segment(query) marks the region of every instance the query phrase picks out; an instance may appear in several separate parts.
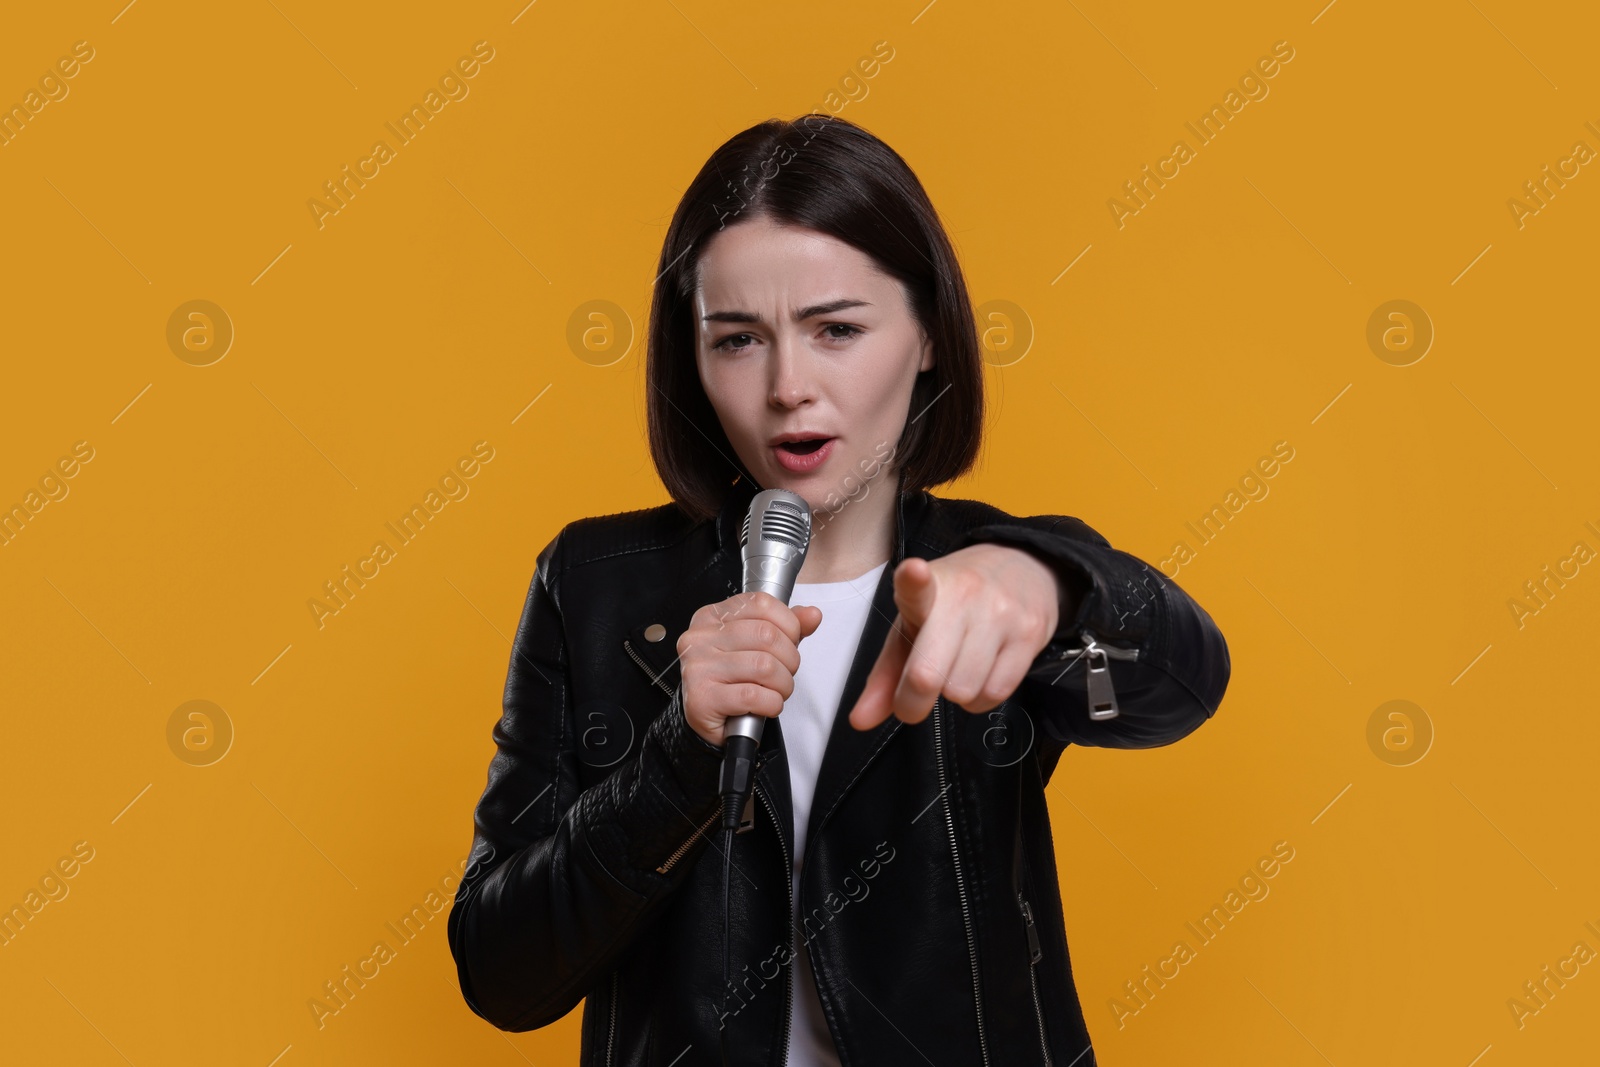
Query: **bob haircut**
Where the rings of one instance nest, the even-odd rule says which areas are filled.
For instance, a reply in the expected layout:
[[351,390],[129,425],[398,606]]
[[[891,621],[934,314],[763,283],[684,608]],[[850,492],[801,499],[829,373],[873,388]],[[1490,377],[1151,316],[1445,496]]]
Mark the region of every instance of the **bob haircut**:
[[653,462],[672,499],[696,521],[716,515],[737,478],[756,482],[736,456],[700,381],[695,352],[699,337],[694,312],[699,257],[709,240],[729,225],[759,216],[830,235],[868,255],[884,272],[901,282],[924,337],[932,340],[935,366],[917,374],[904,429],[895,451],[902,490],[927,489],[964,475],[977,459],[983,422],[983,370],[975,323],[963,275],[948,236],[919,180],[898,153],[864,128],[835,116],[813,113],[794,121],[770,119],[734,135],[711,155],[683,195],[671,220],[661,253],[650,311],[646,368],[648,436]]

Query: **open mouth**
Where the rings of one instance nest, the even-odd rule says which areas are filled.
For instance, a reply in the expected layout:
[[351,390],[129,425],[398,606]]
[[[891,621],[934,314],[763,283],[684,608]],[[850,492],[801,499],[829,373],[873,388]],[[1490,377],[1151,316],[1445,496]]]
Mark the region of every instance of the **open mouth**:
[[818,470],[827,462],[833,450],[833,444],[836,438],[820,436],[781,443],[775,446],[774,451],[778,463],[788,471],[798,474],[806,474]]
[[818,437],[801,441],[787,442],[778,447],[794,455],[807,455],[816,451],[831,438]]

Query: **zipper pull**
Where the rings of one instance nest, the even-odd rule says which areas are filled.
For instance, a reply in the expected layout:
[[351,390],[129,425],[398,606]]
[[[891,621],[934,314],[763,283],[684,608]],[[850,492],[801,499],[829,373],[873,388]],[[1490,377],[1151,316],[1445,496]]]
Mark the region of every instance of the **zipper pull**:
[[1038,963],[1042,956],[1042,949],[1035,925],[1030,905],[1026,899],[1019,893],[1018,897],[1024,921],[1030,955],[1030,965]]
[[739,824],[735,832],[741,834],[748,832],[753,829],[754,819],[755,790],[753,788],[747,798],[741,816]]
[[1109,660],[1105,649],[1096,643],[1088,630],[1082,633],[1086,663],[1086,682],[1089,718],[1095,722],[1115,718],[1120,714],[1109,668]]

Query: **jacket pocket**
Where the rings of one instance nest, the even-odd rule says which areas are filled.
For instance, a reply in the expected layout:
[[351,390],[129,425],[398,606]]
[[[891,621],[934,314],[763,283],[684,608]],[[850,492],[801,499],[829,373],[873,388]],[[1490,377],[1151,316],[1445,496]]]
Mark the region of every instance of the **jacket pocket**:
[[1038,986],[1038,965],[1043,957],[1042,945],[1031,901],[1033,894],[1030,871],[1023,842],[1022,827],[1019,807],[1015,844],[1016,852],[1016,896],[1023,925],[1028,953],[1028,977],[1043,1061],[1046,1067],[1053,1067]]
[[1040,1042],[1046,1067],[1052,1067],[1037,979],[1037,965],[1042,957],[1042,949],[1030,903],[1023,891],[1019,891],[1017,895],[1020,910],[1024,923],[1030,957],[1028,965],[1028,973],[1033,1004]]

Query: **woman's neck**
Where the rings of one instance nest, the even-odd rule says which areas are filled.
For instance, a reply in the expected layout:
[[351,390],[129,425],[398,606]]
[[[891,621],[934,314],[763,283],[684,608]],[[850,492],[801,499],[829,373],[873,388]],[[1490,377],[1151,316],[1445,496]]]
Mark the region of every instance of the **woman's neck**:
[[860,576],[892,558],[896,535],[897,510],[895,494],[896,478],[875,479],[865,492],[847,501],[835,511],[814,510],[812,537],[798,578],[798,582],[815,584],[846,581]]

